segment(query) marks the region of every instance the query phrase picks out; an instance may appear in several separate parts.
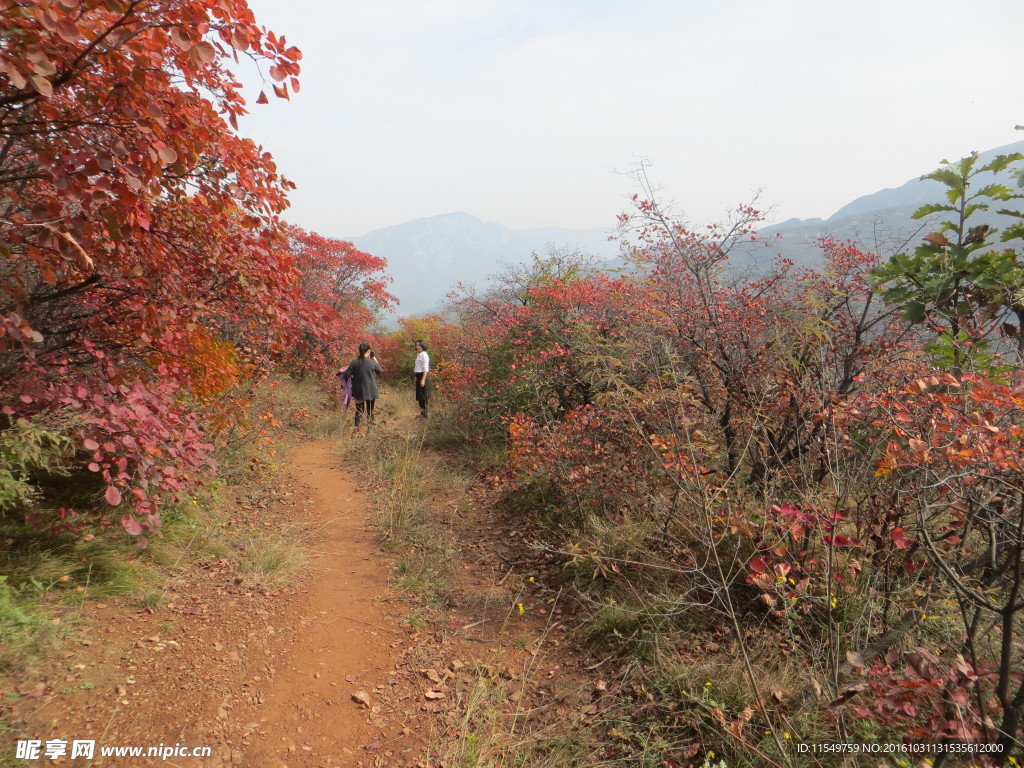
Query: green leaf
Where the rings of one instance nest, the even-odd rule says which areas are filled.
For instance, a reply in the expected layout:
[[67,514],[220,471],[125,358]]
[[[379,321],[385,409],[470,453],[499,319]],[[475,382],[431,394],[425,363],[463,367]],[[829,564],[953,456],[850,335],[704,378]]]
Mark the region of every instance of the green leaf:
[[938,212],[955,212],[958,210],[951,205],[937,204],[927,204],[917,209],[912,216],[913,219],[919,219]]
[[984,197],[1003,201],[1022,197],[1004,184],[995,183],[991,184],[976,192],[971,198]]
[[968,219],[980,210],[989,210],[989,205],[984,203],[973,203],[966,206],[964,212],[964,220]]
[[944,246],[937,245],[932,243],[923,243],[915,248],[915,255],[925,259],[933,259],[944,252]]
[[1001,242],[1007,242],[1015,239],[1024,238],[1024,223],[1020,224],[1014,224],[1006,228],[1000,237]]
[[942,168],[922,177],[922,179],[930,179],[938,181],[943,184],[951,190],[960,194],[964,193],[966,187],[966,183],[965,179],[967,174],[962,175],[958,173],[950,168]]
[[910,322],[915,323],[922,322],[926,316],[926,305],[922,302],[917,300],[907,301],[903,308],[903,317]]
[[971,281],[975,287],[985,290],[995,290],[1001,287],[1001,281],[994,275],[986,273],[981,273],[971,277]]
[[925,292],[931,296],[938,296],[952,286],[959,282],[955,276],[947,275],[938,275],[925,281],[922,287]]
[[978,173],[988,171],[995,173],[1004,170],[1013,163],[1024,159],[1024,154],[1020,153],[1012,153],[1005,155],[999,155],[979,170]]

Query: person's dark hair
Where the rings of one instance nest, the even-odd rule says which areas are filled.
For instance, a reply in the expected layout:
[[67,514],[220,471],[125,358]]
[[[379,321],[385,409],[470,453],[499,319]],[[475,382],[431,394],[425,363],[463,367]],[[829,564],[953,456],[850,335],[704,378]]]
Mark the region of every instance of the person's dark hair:
[[414,343],[417,344],[423,351],[427,351],[427,344],[422,340],[418,340]]
[[363,342],[359,345],[358,352],[358,357],[362,358],[370,350],[371,346],[368,342]]

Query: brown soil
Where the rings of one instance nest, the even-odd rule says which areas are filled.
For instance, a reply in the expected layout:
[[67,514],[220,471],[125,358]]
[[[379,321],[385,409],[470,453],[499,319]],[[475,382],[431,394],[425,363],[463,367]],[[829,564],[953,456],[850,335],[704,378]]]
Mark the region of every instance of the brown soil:
[[[20,739],[94,739],[102,746],[210,746],[211,758],[108,758],[44,761],[54,765],[315,768],[330,766],[437,766],[425,745],[466,736],[457,727],[470,687],[483,675],[503,685],[504,711],[514,713],[520,733],[564,721],[566,712],[592,712],[589,689],[579,692],[595,661],[576,648],[564,651],[557,599],[529,578],[528,558],[517,545],[515,532],[499,530],[490,510],[465,502],[457,515],[451,499],[437,500],[453,539],[455,584],[447,602],[451,610],[417,631],[401,618],[410,609],[389,586],[389,565],[371,528],[368,493],[341,464],[336,443],[310,442],[293,453],[290,473],[294,480],[257,519],[265,526],[301,526],[316,529],[314,564],[295,588],[270,592],[245,588],[227,559],[192,567],[174,582],[171,602],[152,611],[114,602],[93,606],[77,646],[63,654],[58,669],[30,671],[18,689],[24,698],[8,717]],[[246,523],[242,511],[231,524]]]

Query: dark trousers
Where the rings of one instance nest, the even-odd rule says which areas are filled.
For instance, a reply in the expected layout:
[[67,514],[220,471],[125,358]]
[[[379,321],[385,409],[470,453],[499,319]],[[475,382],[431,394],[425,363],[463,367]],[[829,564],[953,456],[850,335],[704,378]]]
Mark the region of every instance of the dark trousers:
[[430,395],[430,389],[429,374],[418,374],[414,374],[415,395],[421,411],[421,415],[426,415],[427,411],[427,405]]
[[361,423],[364,411],[366,415],[368,425],[374,425],[374,412],[375,400],[356,400],[355,421],[355,426],[359,427]]

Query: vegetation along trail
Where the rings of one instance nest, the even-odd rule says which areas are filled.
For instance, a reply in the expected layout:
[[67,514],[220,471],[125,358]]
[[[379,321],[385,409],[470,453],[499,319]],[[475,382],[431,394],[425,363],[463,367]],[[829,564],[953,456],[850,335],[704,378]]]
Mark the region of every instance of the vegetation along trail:
[[[621,261],[554,245],[541,255],[493,223],[464,240],[481,265],[491,242],[511,261],[499,274],[479,283],[451,238],[473,216],[437,217],[374,231],[357,246],[286,221],[296,174],[240,130],[249,108],[299,93],[302,68],[320,63],[256,20],[247,0],[3,0],[0,58],[0,767],[151,768],[1008,768],[1024,762],[1024,142],[946,162],[912,186],[860,198],[828,220],[780,229],[756,194],[713,223],[677,217],[645,159],[635,165],[629,204],[614,220]],[[437,312],[393,319],[401,296],[388,271],[420,276],[424,253],[434,275],[461,281],[443,300],[418,276],[413,295]],[[360,434],[338,391],[345,363],[351,398],[367,412],[380,380],[376,423]],[[409,386],[417,368],[422,417]],[[802,246],[779,252],[777,238]]]
[[[544,751],[548,766],[566,764],[551,739],[579,749],[577,720],[596,715],[590,671],[598,659],[567,639],[557,596],[530,577],[532,559],[502,521],[485,486],[445,464],[444,456],[421,447],[427,424],[415,418],[413,402],[385,400],[378,429],[358,437],[329,413],[331,439],[291,434],[292,447],[276,457],[257,450],[212,498],[193,498],[195,526],[183,531],[173,519],[165,537],[134,558],[154,572],[154,579],[121,594],[53,610],[67,634],[2,682],[7,693],[0,721],[13,741],[95,741],[94,758],[62,756],[46,764],[75,766],[188,766],[192,768],[325,768],[329,767],[428,768]],[[101,748],[141,748],[140,756],[101,754]],[[145,755],[150,747],[181,749],[169,758]],[[31,765],[9,753],[0,756],[2,767]],[[202,757],[183,751],[209,748]]]
[[[99,745],[212,747],[209,758],[142,759],[121,757],[61,758],[54,764],[243,766],[257,768],[414,764],[408,753],[417,746],[419,708],[398,704],[414,695],[396,682],[395,668],[401,663],[412,629],[398,625],[389,607],[387,567],[380,557],[368,516],[367,496],[342,466],[336,441],[318,441],[299,446],[291,457],[288,473],[296,482],[276,499],[279,510],[266,510],[261,524],[269,531],[284,530],[311,544],[312,557],[306,572],[282,589],[249,589],[227,558],[201,565],[175,581],[170,602],[156,609],[130,610],[121,600],[99,605],[82,631],[80,645],[61,659],[70,673],[63,681],[75,685],[57,696],[57,673],[43,674],[24,699],[41,705],[25,712],[26,734],[39,738],[94,739]],[[255,507],[272,506],[276,500],[260,499]]]

